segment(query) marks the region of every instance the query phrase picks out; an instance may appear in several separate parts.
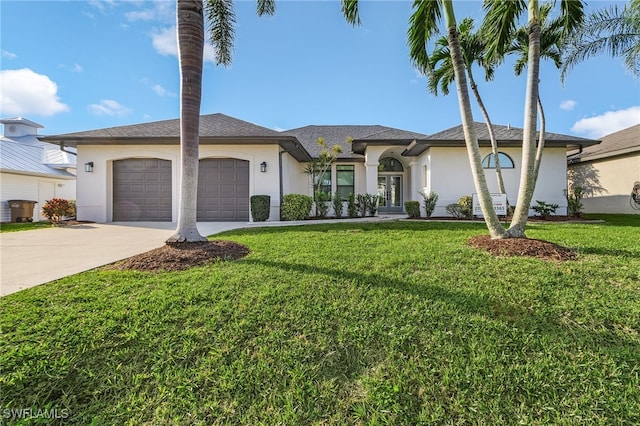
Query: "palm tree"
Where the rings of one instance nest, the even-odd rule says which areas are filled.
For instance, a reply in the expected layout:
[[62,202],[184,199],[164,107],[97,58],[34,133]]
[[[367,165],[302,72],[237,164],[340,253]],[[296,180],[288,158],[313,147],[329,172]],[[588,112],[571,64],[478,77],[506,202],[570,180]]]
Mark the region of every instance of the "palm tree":
[[[562,66],[561,47],[565,38],[565,33],[562,27],[563,20],[559,18],[554,19],[550,21],[548,18],[553,7],[552,3],[546,3],[540,6],[540,19],[541,23],[540,38],[540,59],[551,59],[558,69]],[[514,67],[514,71],[517,76],[521,75],[527,64],[528,58],[529,43],[528,30],[526,26],[521,26],[514,34],[512,43],[508,50],[508,54],[516,54],[517,58]],[[546,118],[540,96],[538,96],[537,103],[540,125],[537,149],[536,150],[534,169],[534,178],[536,182],[538,175],[545,143]]]
[[[485,70],[485,80],[489,81],[493,79],[496,64],[486,60],[486,44],[479,34],[473,32],[474,21],[470,18],[464,18],[458,27],[459,40],[471,89],[487,125],[493,152],[498,189],[502,193],[506,193],[499,160],[498,147],[494,132],[492,123],[479,91],[473,75],[472,68],[476,63]],[[447,37],[441,37],[436,42],[434,50],[429,59],[429,64],[419,64],[419,70],[428,76],[428,88],[433,94],[438,96],[438,86],[444,95],[448,95],[450,85],[454,80],[453,67]]]
[[640,0],[632,0],[620,10],[615,4],[604,10],[593,12],[567,44],[561,77],[563,82],[567,72],[578,63],[602,53],[607,53],[614,57],[622,56],[626,67],[635,77],[640,77]]
[[[210,28],[210,40],[215,48],[217,64],[230,65],[232,57],[234,34],[235,14],[232,0],[207,0],[203,6],[203,0],[177,0],[177,33],[181,82],[180,91],[180,135],[181,159],[180,201],[176,233],[167,239],[167,243],[176,243],[206,241],[197,229],[197,191],[199,156],[199,126],[202,86],[203,53],[204,45],[204,14],[206,8],[206,15]],[[257,0],[257,12],[259,16],[276,13],[273,0]]]
[[[502,57],[510,47],[510,39],[515,30],[516,24],[521,15],[526,11],[528,15],[528,38],[527,77],[524,114],[524,123],[522,157],[522,166],[519,191],[514,214],[507,234],[512,237],[525,237],[525,229],[531,201],[536,183],[536,150],[537,104],[539,96],[539,67],[541,51],[541,20],[539,0],[518,1],[504,0],[485,0],[484,6],[486,13],[482,31],[486,34],[492,34],[492,38],[488,40],[489,57]],[[560,0],[560,14],[563,29],[566,34],[570,33],[580,26],[584,18],[583,2],[579,0]]]

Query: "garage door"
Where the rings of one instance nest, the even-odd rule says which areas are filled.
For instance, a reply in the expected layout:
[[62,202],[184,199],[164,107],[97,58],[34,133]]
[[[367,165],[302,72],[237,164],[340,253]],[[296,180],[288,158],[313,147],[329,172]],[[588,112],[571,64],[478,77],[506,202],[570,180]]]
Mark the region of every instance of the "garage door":
[[249,221],[249,161],[233,159],[204,159],[200,161],[198,182],[197,221]]
[[114,161],[113,166],[113,221],[171,221],[172,217],[171,162],[167,160],[148,158],[127,159]]

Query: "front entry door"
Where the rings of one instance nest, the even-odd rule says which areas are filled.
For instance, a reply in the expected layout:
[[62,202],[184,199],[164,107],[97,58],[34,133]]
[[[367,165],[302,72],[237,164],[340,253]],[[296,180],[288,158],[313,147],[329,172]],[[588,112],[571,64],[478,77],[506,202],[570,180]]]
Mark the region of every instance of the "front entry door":
[[403,211],[402,190],[402,175],[378,175],[379,212],[396,212],[400,213]]

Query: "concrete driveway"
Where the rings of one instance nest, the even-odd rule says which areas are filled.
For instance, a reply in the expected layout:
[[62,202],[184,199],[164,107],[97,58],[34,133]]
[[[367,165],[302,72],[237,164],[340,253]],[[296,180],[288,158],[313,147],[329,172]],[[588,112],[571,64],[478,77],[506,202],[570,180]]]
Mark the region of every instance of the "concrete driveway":
[[[114,223],[106,224],[89,223],[78,225],[17,232],[0,233],[0,296],[4,296],[21,290],[95,268],[160,247],[175,230],[176,223]],[[210,235],[231,229],[239,228],[249,224],[233,222],[231,223],[199,223],[198,228],[202,235]]]

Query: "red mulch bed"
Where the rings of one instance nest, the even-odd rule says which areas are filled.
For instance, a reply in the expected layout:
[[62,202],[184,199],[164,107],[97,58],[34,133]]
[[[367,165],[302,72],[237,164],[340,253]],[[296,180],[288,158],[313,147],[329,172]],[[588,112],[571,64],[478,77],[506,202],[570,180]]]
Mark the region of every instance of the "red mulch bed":
[[216,241],[166,244],[159,248],[120,261],[106,267],[106,269],[149,271],[180,271],[218,261],[233,260],[245,257],[251,251],[245,246],[231,241],[214,240]]
[[525,238],[512,238],[492,240],[489,235],[481,235],[470,238],[467,243],[473,247],[485,250],[496,256],[523,256],[534,257],[549,261],[555,261],[559,262],[577,259],[577,255],[573,250],[553,243],[541,240]]

